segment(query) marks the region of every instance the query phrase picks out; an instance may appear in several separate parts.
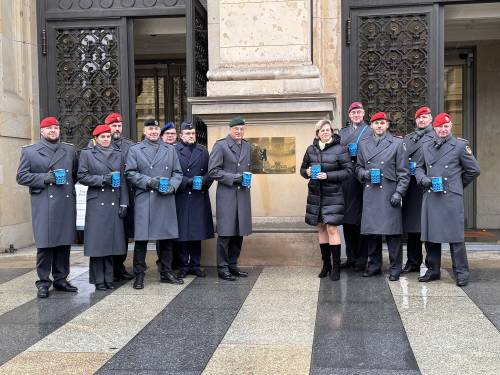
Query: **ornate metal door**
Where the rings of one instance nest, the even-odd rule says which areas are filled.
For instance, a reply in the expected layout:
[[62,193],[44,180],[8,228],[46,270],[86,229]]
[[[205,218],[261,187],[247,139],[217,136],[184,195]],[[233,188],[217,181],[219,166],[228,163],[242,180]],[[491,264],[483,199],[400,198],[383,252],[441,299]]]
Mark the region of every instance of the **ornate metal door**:
[[[209,66],[208,61],[208,45],[207,14],[206,10],[201,4],[199,0],[186,0],[187,39],[186,43],[187,57],[186,65],[187,87],[187,97],[193,97],[206,96],[207,74]],[[191,106],[188,104],[188,118],[195,124],[197,132],[198,142],[206,145],[207,141],[207,135],[206,124],[197,116],[193,116],[191,110]]]
[[348,101],[360,100],[365,104],[368,116],[379,111],[384,111],[389,114],[391,122],[391,131],[402,136],[414,128],[414,113],[419,106],[428,105],[436,112],[443,106],[440,102],[442,87],[439,83],[443,76],[439,74],[440,67],[438,61],[442,53],[441,31],[438,25],[438,15],[439,7],[430,5],[399,8],[388,8],[350,9],[345,40],[347,51],[347,64],[344,65],[348,71],[347,77],[349,84],[346,97]]
[[47,82],[46,88],[47,92],[46,102],[47,114],[56,115],[60,120],[63,128],[62,135],[63,140],[74,144],[79,148],[84,147],[90,138],[92,129],[103,121],[108,112],[117,111],[123,114],[126,123],[129,123],[129,87],[128,80],[126,19],[115,20],[47,22],[46,49],[46,72],[41,72],[41,79],[45,75]]

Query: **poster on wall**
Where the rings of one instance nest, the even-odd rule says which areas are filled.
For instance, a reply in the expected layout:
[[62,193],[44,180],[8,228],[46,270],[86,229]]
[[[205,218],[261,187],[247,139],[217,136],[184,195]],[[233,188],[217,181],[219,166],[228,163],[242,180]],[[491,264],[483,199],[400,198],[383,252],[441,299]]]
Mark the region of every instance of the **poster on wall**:
[[88,187],[78,183],[75,184],[76,198],[76,230],[84,230],[85,224],[86,200],[86,198]]
[[251,164],[250,171],[254,174],[295,174],[296,170],[295,143],[295,137],[261,137],[257,138],[245,138],[251,144]]

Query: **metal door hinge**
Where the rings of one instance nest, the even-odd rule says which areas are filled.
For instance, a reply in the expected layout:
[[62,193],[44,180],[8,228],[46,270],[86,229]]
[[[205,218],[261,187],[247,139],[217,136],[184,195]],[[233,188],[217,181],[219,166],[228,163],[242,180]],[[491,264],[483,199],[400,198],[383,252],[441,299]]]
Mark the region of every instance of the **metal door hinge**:
[[46,29],[42,29],[41,41],[41,45],[42,55],[46,55],[47,53],[47,40]]
[[346,21],[346,45],[350,45],[351,41],[352,23],[352,19],[349,17]]

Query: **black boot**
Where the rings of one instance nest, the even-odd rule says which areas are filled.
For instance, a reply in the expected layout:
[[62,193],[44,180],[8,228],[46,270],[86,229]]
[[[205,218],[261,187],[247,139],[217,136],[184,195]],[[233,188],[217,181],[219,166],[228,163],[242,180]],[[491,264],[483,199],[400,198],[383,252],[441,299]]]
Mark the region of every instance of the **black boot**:
[[329,245],[332,256],[332,261],[333,267],[331,272],[330,277],[332,281],[336,281],[340,279],[340,265],[341,249],[341,245]]
[[322,256],[323,266],[321,271],[318,275],[319,278],[323,278],[327,276],[331,271],[332,270],[332,266],[330,260],[330,246],[327,242],[326,244],[320,244],[321,256]]

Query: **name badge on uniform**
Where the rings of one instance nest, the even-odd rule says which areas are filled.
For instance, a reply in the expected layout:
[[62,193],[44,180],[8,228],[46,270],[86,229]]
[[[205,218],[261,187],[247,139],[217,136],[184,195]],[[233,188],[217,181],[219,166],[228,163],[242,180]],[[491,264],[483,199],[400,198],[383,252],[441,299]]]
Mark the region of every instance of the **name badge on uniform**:
[[409,164],[409,169],[410,175],[414,176],[415,174],[416,166],[416,162],[410,161]]

